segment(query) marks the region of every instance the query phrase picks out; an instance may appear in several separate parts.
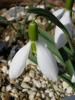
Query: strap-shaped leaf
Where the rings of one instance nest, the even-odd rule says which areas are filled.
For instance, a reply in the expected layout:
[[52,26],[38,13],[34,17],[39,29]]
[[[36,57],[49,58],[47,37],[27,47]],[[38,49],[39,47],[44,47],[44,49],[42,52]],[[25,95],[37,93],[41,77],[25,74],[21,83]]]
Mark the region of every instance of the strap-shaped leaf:
[[72,77],[72,76],[74,72],[74,68],[72,63],[70,59],[67,59],[69,60],[65,61],[66,67],[66,69],[69,75]]

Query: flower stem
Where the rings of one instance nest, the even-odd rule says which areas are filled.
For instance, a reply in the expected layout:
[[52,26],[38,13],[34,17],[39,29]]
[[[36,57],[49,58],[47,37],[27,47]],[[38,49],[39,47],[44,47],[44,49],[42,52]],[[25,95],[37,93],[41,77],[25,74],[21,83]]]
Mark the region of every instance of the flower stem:
[[66,0],[66,6],[65,4],[66,10],[69,10],[70,12],[71,17],[72,15],[72,8],[74,1],[75,0]]

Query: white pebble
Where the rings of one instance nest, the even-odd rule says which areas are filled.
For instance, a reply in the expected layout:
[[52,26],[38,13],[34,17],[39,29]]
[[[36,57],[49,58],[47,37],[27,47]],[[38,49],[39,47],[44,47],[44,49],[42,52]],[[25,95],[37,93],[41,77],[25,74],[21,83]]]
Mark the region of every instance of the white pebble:
[[63,89],[65,89],[69,87],[69,86],[64,80],[63,82]]
[[6,88],[6,90],[7,92],[11,90],[12,89],[10,85],[9,84]]
[[13,92],[11,93],[15,93],[13,94],[17,93],[17,91],[14,87],[11,91]]
[[49,97],[53,97],[53,92],[50,92],[49,95]]
[[30,82],[30,78],[31,77],[28,76],[24,77],[23,83],[24,82]]
[[69,86],[66,90],[66,92],[69,93],[67,94],[72,93],[72,88],[70,87]]
[[45,98],[45,96],[42,92],[42,98]]
[[22,88],[26,88],[29,89],[31,87],[25,83],[22,83],[21,86]]
[[29,74],[30,77],[34,78],[35,74],[33,70],[31,70]]
[[10,36],[6,36],[5,41],[8,42],[10,38]]
[[33,83],[36,87],[40,88],[41,87],[41,83],[40,82],[33,79]]
[[29,100],[34,100],[35,92],[31,92],[31,94],[29,96]]
[[7,70],[8,72],[7,67],[8,66],[3,66],[2,69],[1,69],[3,73],[7,74]]

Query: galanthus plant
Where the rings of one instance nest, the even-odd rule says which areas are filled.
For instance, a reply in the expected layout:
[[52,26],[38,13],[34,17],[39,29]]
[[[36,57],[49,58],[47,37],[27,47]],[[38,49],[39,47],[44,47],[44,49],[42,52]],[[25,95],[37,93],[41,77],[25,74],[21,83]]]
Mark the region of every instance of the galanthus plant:
[[[74,69],[75,61],[75,45],[74,47],[72,43],[73,39],[74,35],[75,35],[75,31],[74,26],[72,20],[72,10],[73,0],[66,0],[66,5],[65,9],[61,9],[52,14],[51,12],[45,9],[38,8],[34,8],[28,9],[28,13],[34,13],[44,17],[48,19],[46,20],[48,20],[55,24],[56,26],[55,30],[54,39],[52,39],[50,35],[44,30],[40,29],[40,26],[39,29],[39,33],[42,37],[45,42],[47,42],[44,44],[47,44],[47,48],[49,48],[49,51],[53,53],[56,59],[56,60],[62,67],[63,72],[61,71],[60,70],[60,66],[59,69],[59,74],[60,72],[59,78],[61,78],[67,82],[68,82],[69,85],[73,87],[73,90],[75,90],[75,83],[74,85],[75,79],[75,67]],[[60,18],[61,16],[60,21],[58,17],[59,17],[60,14]],[[60,10],[62,12],[60,13],[59,12]],[[59,13],[58,15],[57,12]],[[60,51],[61,48],[61,53]],[[64,11],[64,15],[63,13]],[[56,16],[55,14],[56,13]]]
[[[75,38],[75,30],[72,20],[72,10],[73,2],[75,1],[71,0],[66,0],[66,7],[63,15],[60,20],[60,21],[67,29],[69,33],[71,39],[71,41],[74,36]],[[55,31],[54,40],[58,49],[62,48],[63,47],[64,47],[68,40],[67,39],[67,38],[62,30],[57,26],[56,25]],[[75,83],[75,71],[72,76],[71,82]]]
[[[66,27],[70,34],[71,39],[73,36],[75,36],[75,29],[72,21],[71,14],[71,10],[72,6],[73,2],[72,4],[73,0],[66,0],[66,8],[64,9],[64,13],[60,20],[61,23]],[[60,48],[64,46],[65,46],[66,42],[67,44],[67,39],[63,31],[57,26],[56,25],[54,39],[56,44],[58,48]],[[68,2],[68,6],[67,4]],[[59,12],[61,11],[57,11]],[[72,2],[71,3],[71,1],[72,1]],[[59,13],[59,14],[60,14],[61,13]]]
[[42,43],[38,41],[38,36],[37,25],[34,21],[30,23],[29,26],[28,30],[29,38],[29,42],[18,51],[12,60],[12,61],[10,65],[9,74],[10,79],[15,79],[17,78],[23,73],[24,69],[25,67],[26,69],[26,64],[30,51],[31,49],[33,54],[37,56],[37,61],[39,68],[44,75],[51,80],[55,81],[57,80],[58,72],[58,68],[57,63],[53,55],[48,49],[48,48],[45,47]]
[[[22,73],[26,67],[27,58],[28,59],[30,59],[36,63],[37,63],[40,70],[49,80],[57,81],[56,80],[61,78],[69,84],[73,89],[75,92],[75,66],[75,47],[72,43],[74,35],[74,31],[75,33],[72,20],[72,10],[73,0],[66,0],[66,6],[64,10],[64,8],[60,9],[54,13],[52,13],[46,9],[38,8],[34,8],[27,9],[28,14],[31,13],[37,14],[44,17],[53,24],[54,22],[55,26],[55,31],[54,38],[50,36],[46,29],[46,31],[38,26],[37,25],[33,20],[29,25],[28,32],[29,39],[28,43],[19,50],[13,58],[11,64],[10,63],[9,74],[9,78],[11,79],[15,79],[19,77]],[[61,17],[60,19],[58,18]],[[61,53],[60,51],[61,48]],[[29,55],[32,54],[31,56]],[[59,13],[60,12],[62,13]],[[51,30],[50,31],[51,33]],[[39,38],[40,37],[42,38]]]
[[[70,34],[71,39],[73,35],[74,37],[75,31],[72,21],[70,14],[70,11],[68,10],[66,10],[64,14],[60,20],[60,21],[64,26],[65,24],[65,26],[69,32]],[[60,48],[64,46],[66,46],[64,45],[68,42],[67,41],[66,37],[63,31],[57,26],[56,25],[54,38],[56,44],[58,48]]]

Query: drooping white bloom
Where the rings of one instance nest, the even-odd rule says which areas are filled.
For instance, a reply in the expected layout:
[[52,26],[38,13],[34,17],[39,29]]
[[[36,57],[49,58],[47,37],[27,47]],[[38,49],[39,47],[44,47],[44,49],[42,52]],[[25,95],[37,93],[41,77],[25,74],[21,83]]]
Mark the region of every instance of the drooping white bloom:
[[[57,26],[56,25],[55,31],[54,40],[56,44],[57,47],[59,48],[63,47],[66,43],[67,41],[66,37],[62,30]],[[72,37],[73,33],[73,25],[70,15],[70,11],[66,11],[63,16],[60,20],[61,23],[66,27],[69,32],[71,37]]]
[[47,76],[50,80],[56,81],[57,79],[58,73],[58,69],[56,61],[50,51],[40,43],[38,43],[37,46],[37,60],[39,68],[43,74]]
[[[47,75],[45,76],[51,80],[56,81],[57,79],[58,71],[57,64],[54,58],[50,52],[49,52],[47,48],[42,45],[44,44],[42,44],[38,42],[37,44],[36,42],[36,47],[37,51],[36,49],[37,57],[37,62],[41,71],[44,75]],[[26,62],[28,57],[31,46],[31,42],[28,42],[25,46],[18,51],[14,57],[11,63],[9,71],[9,75],[10,79],[14,79],[18,77],[22,74],[23,71],[26,66]]]
[[20,76],[21,75],[23,71],[26,66],[24,65],[26,65],[26,61],[28,58],[29,53],[31,45],[31,42],[29,42],[17,52],[12,61],[10,65],[9,73],[9,77],[10,79],[14,79]]
[[71,80],[72,83],[75,83],[75,73],[74,73]]
[[58,19],[62,16],[64,12],[64,8],[60,8],[62,9],[59,9],[55,11],[53,11],[53,15],[57,17]]

